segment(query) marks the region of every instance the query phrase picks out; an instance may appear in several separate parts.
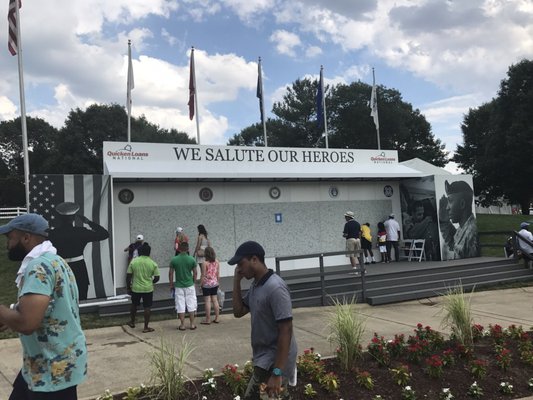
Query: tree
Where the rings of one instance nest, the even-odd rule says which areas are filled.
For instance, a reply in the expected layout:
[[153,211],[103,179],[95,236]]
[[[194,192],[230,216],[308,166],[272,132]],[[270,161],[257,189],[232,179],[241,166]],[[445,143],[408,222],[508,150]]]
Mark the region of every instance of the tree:
[[529,214],[529,205],[533,198],[533,186],[530,181],[533,174],[533,164],[530,159],[533,152],[533,116],[531,112],[533,108],[533,61],[523,60],[509,68],[506,79],[502,80],[497,97],[490,102],[468,112],[463,121],[462,128],[464,144],[458,146],[454,159],[460,166],[473,175],[475,189],[483,205],[496,204],[502,197],[511,202],[520,204],[524,214]]
[[[103,170],[103,162],[102,153],[104,141],[126,141],[127,123],[127,115],[123,107],[117,104],[109,105],[103,105],[93,104],[85,110],[77,109],[70,112],[65,122],[65,126],[61,129],[57,143],[58,155],[45,173],[72,174],[101,174]],[[145,117],[132,118],[132,141],[176,143],[196,143],[193,139],[189,138],[186,133],[181,133],[173,129],[169,130],[159,128],[158,126],[147,121]]]
[[[287,88],[287,92],[283,97],[283,101],[274,103],[272,111],[278,118],[267,119],[266,124],[269,146],[276,147],[315,147],[324,146],[322,136],[323,128],[319,127],[316,120],[316,93],[319,82],[308,79],[295,80],[292,87]],[[229,140],[228,145],[264,146],[264,135],[261,123],[243,129],[240,134],[235,135]]]
[[[103,141],[126,141],[127,115],[123,107],[118,105],[101,105],[93,104],[85,110],[77,109],[70,112],[62,129],[58,130],[42,119],[27,117],[28,145],[30,174],[101,174],[103,169],[102,153]],[[0,183],[3,189],[0,193],[0,205],[6,206],[24,203],[24,174],[21,123],[20,117],[13,120],[0,122]],[[138,118],[132,118],[132,140],[136,141],[162,143],[196,143],[187,134],[173,129],[163,129],[148,121],[142,116]]]
[[[21,118],[19,117],[13,120],[5,121],[0,122],[0,149],[2,154],[0,158],[0,177],[21,175],[19,176],[24,176]],[[28,142],[29,164],[31,173],[42,170],[47,163],[51,153],[55,152],[55,144],[59,131],[41,118],[26,117]]]
[[[432,134],[430,125],[418,110],[414,110],[410,104],[403,101],[398,91],[380,86],[379,90],[380,140],[382,149],[397,149],[401,161],[416,157],[441,167],[447,163],[447,154],[444,150],[444,145]],[[356,82],[349,85],[340,84],[326,89],[326,115],[328,126],[328,141],[331,148],[377,149],[377,138],[375,126],[371,117],[369,105],[371,86],[361,82]],[[282,101],[274,104],[272,112],[276,117],[267,121],[267,130],[270,146],[291,147],[324,147],[323,128],[318,126],[316,119],[316,92],[319,82],[306,79],[295,81],[284,96]],[[263,145],[262,130],[258,123],[242,130],[239,134],[233,136],[229,141],[229,145]]]

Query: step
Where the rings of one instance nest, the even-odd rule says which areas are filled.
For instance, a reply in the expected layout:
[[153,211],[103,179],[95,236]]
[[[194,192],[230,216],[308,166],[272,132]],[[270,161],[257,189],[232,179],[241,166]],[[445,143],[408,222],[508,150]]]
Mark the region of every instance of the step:
[[[435,287],[430,289],[428,288],[417,290],[399,292],[380,295],[367,295],[367,303],[371,305],[377,305],[393,303],[424,298],[439,296],[445,294],[448,288],[441,281],[441,286]],[[463,282],[462,286],[465,291],[470,291],[475,287],[479,288],[489,286],[495,286],[503,283],[524,282],[533,280],[533,276],[532,275],[518,277],[502,278],[494,280],[489,280],[481,282],[467,283]]]

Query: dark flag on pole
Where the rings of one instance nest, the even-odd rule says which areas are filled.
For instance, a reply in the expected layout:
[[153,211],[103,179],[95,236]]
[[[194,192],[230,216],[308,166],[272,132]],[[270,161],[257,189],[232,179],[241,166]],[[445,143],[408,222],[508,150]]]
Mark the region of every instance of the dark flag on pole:
[[190,64],[190,68],[189,91],[189,100],[188,104],[189,110],[189,116],[190,120],[192,120],[194,116],[195,112],[195,96],[196,92],[195,85],[195,76],[194,53],[194,48],[192,48],[191,53]]
[[262,125],[264,121],[264,115],[263,94],[262,73],[261,64],[261,60],[259,57],[258,67],[258,71],[257,90],[256,95],[259,100],[259,101],[261,123]]
[[317,126],[320,127],[324,126],[324,98],[323,75],[323,71],[322,66],[320,72],[320,76],[316,97],[317,119]]
[[[8,47],[9,51],[13,56],[17,54],[18,50],[18,38],[17,27],[18,23],[17,18],[17,12],[16,8],[17,4],[17,0],[10,0],[9,4],[8,17]],[[22,5],[20,0],[18,3],[19,10]]]

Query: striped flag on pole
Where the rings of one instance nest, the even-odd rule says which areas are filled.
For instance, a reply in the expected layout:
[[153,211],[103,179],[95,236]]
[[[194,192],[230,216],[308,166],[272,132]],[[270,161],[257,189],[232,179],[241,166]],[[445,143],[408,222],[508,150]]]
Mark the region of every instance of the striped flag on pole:
[[370,116],[373,117],[373,120],[377,130],[379,130],[378,106],[377,103],[377,91],[376,86],[374,81],[372,88],[370,104],[371,110]]
[[[62,202],[75,202],[80,207],[76,214],[87,218],[93,225],[97,224],[108,232],[112,232],[111,198],[110,177],[103,175],[32,175],[30,181],[30,211],[41,215],[48,220],[52,229],[57,229],[59,220],[55,207]],[[75,218],[75,230],[72,243],[69,247],[73,250],[80,246],[87,269],[89,281],[88,299],[114,296],[114,274],[112,264],[112,239],[96,240],[92,226],[80,218]],[[61,255],[65,258],[72,255]]]
[[[10,0],[9,4],[8,17],[8,47],[9,51],[13,56],[17,54],[18,50],[18,32],[17,27],[18,23],[17,18],[17,10],[16,8],[17,4],[17,0]],[[19,0],[18,4],[19,10],[22,5],[20,0]]]
[[195,112],[195,96],[196,92],[195,85],[195,76],[194,53],[194,49],[193,47],[191,51],[190,64],[190,68],[189,91],[189,100],[188,104],[189,110],[189,116],[190,120],[192,120],[194,116]]

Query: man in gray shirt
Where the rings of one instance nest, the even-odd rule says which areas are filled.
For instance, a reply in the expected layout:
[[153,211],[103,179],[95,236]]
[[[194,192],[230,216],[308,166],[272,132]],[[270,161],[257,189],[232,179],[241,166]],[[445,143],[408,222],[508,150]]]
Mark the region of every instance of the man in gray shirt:
[[[250,312],[251,316],[251,342],[252,346],[254,371],[244,395],[244,400],[259,399],[261,388],[270,396],[291,399],[287,389],[288,384],[294,384],[296,379],[296,365],[297,347],[292,328],[292,306],[289,289],[285,282],[271,270],[267,268],[264,262],[265,251],[258,242],[248,241],[238,247],[235,254],[227,263],[231,265],[237,264],[234,274],[233,295],[233,308],[234,316],[239,318]],[[241,278],[254,279],[250,288],[243,298],[241,291]]]

